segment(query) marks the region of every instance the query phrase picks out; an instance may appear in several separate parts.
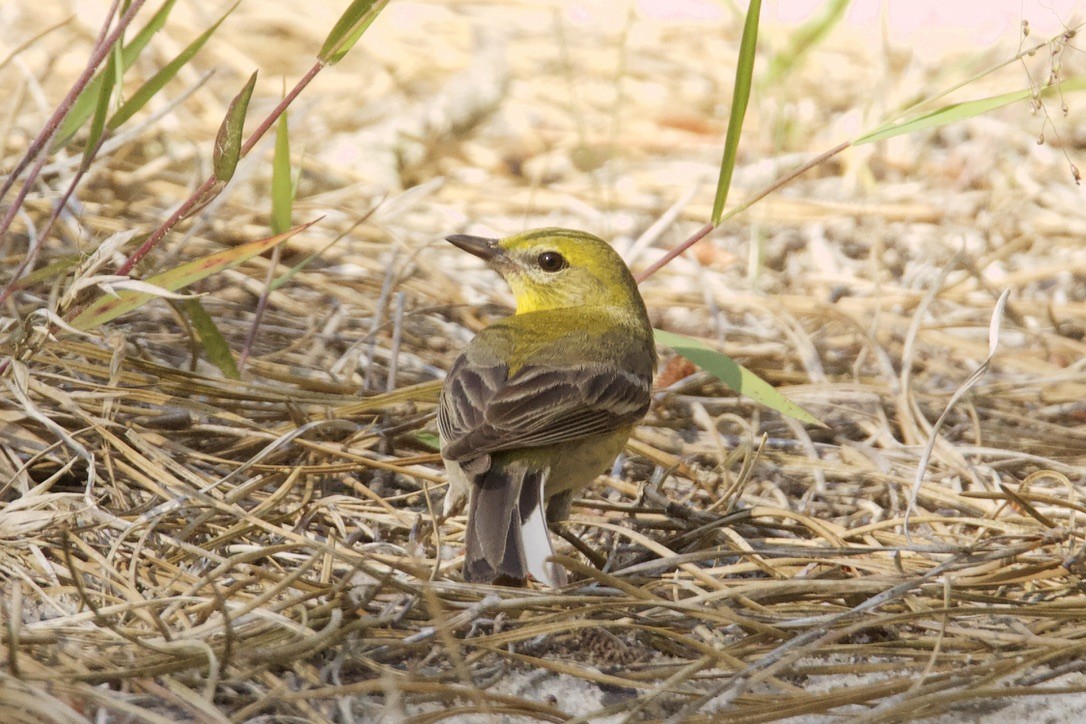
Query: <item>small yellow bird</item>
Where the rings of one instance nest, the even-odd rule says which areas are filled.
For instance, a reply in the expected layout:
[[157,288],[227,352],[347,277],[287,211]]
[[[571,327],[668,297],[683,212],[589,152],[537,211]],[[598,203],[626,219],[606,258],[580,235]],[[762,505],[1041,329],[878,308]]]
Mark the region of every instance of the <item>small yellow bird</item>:
[[444,382],[438,418],[442,454],[450,483],[444,506],[446,516],[468,497],[464,580],[475,582],[522,583],[529,575],[551,587],[565,584],[565,571],[546,559],[554,553],[547,524],[567,518],[573,496],[608,468],[625,445],[631,430],[647,413],[656,358],[652,329],[635,281],[619,255],[603,239],[578,231],[547,227],[500,240],[463,235],[445,237],[454,245],[487,261],[509,284],[516,300],[516,313],[481,330],[457,359]]

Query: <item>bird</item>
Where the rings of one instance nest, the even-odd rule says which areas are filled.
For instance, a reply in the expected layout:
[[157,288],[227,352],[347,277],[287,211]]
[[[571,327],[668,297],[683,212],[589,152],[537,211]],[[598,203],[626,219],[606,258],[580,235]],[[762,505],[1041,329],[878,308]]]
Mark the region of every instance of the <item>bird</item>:
[[566,585],[566,571],[547,559],[555,553],[547,525],[568,518],[573,497],[613,464],[632,431],[648,412],[657,357],[648,311],[627,265],[606,240],[582,231],[544,227],[500,239],[466,235],[448,235],[445,240],[487,262],[511,286],[516,306],[514,314],[486,326],[469,342],[450,369],[443,383],[438,412],[440,448],[449,484],[442,511],[447,518],[467,499],[463,577],[466,582],[524,586],[528,576],[551,588]]

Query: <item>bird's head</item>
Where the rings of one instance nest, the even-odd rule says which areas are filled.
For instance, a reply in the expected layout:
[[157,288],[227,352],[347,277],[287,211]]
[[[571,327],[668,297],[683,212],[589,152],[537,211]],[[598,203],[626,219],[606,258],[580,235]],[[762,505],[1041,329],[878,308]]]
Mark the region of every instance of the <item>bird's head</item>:
[[630,271],[616,251],[605,241],[589,233],[558,228],[542,228],[502,239],[494,239],[465,235],[447,236],[447,240],[462,249],[486,261],[503,276],[511,288],[517,305],[517,314],[539,311],[590,306],[631,306],[643,312],[644,306]]

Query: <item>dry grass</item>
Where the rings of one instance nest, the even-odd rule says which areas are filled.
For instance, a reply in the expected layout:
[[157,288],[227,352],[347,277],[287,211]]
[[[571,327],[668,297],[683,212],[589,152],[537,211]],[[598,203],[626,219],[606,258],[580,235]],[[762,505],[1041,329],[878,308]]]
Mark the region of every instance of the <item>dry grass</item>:
[[[611,236],[635,267],[643,267],[707,219],[737,28],[733,20],[660,22],[621,13],[584,19],[564,6],[472,4],[392,5],[357,51],[306,94],[291,115],[295,162],[302,170],[296,219],[325,218],[285,248],[278,274],[318,249],[321,255],[271,296],[241,383],[225,379],[206,362],[180,315],[156,302],[83,339],[64,333],[40,343],[0,380],[0,706],[6,720],[244,720],[252,717],[425,722],[478,713],[541,720],[762,720],[825,714],[893,721],[946,712],[994,712],[1011,697],[1086,691],[1084,553],[1086,206],[1065,165],[1086,147],[1080,102],[1035,144],[1041,121],[1018,108],[941,131],[863,148],[806,176],[643,285],[656,326],[712,340],[827,422],[826,430],[804,429],[669,361],[655,407],[620,469],[574,507],[565,562],[575,582],[560,592],[467,586],[457,576],[463,519],[435,520],[444,478],[426,439],[440,374],[466,340],[510,299],[493,276],[436,241],[445,233],[487,228],[504,232],[559,222]],[[153,224],[196,183],[227,98],[254,67],[269,68],[255,96],[266,105],[303,68],[338,7],[306,16],[242,7],[177,89],[216,67],[212,81],[97,167],[37,266],[89,249],[111,232]],[[937,87],[953,60],[909,64],[845,33],[812,54],[794,76],[756,92],[735,193],[750,193],[802,156],[846,138],[856,113],[877,119],[920,88]],[[144,268],[157,270],[267,232],[268,155],[255,155],[226,197],[166,244]],[[16,100],[1,128],[9,160],[43,119],[36,97],[57,97],[90,32],[74,21],[19,56],[32,72],[0,71],[2,93]],[[270,263],[263,257],[203,284],[204,303],[236,351],[243,346]],[[936,442],[907,537],[901,526],[922,450],[953,391],[987,356],[990,312],[1002,288],[1012,289],[1000,352],[987,376],[952,411]],[[14,235],[0,243],[3,269],[13,269],[71,166],[56,162]],[[56,295],[44,284],[17,293],[0,314],[29,328]],[[62,18],[5,7],[7,47]],[[162,42],[180,47],[201,27],[184,4]],[[753,243],[762,251],[756,276],[741,259]],[[1065,75],[1082,74],[1082,53],[1063,58]],[[1004,76],[1003,90],[1023,83],[1018,66]]]

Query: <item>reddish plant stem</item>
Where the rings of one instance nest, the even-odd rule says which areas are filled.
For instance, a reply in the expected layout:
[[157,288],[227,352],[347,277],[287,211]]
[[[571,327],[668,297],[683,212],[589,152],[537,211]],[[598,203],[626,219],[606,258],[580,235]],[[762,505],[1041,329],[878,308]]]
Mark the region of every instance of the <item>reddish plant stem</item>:
[[[129,274],[136,264],[144,258],[165,236],[174,226],[194,211],[197,207],[206,203],[211,199],[205,198],[219,180],[212,174],[197,189],[170,217],[151,234],[148,238],[114,273],[121,276]],[[242,158],[246,156],[296,97],[308,85],[324,66],[323,62],[318,61],[298,82],[280,102],[272,112],[257,128],[242,146],[240,153]]]
[[[33,264],[41,244],[50,234],[53,227],[69,201],[81,179],[89,168],[87,164],[81,164],[68,188],[54,208],[44,228],[39,232],[35,248],[29,250],[15,271],[8,283],[0,293],[0,304],[4,303],[16,287],[18,282],[29,266]],[[13,208],[19,208],[25,198],[28,187],[24,186],[16,200]],[[37,176],[46,157],[42,155],[31,175]],[[104,143],[104,136],[98,143],[91,155],[92,159]]]
[[[106,35],[121,0],[114,0],[98,35],[92,56],[82,75],[78,78],[46,124],[0,189],[0,200],[9,191],[19,175],[37,155],[37,160],[15,199],[0,222],[0,235],[6,234],[43,167],[47,157],[42,151],[55,135],[64,119],[70,111],[79,95],[85,89],[97,68],[106,57],[146,0],[135,0],[119,21],[113,33]],[[84,170],[82,167],[38,238],[35,248],[30,248],[8,283],[0,293],[0,304],[7,300],[17,286],[18,281],[35,259],[41,244],[51,231],[57,218],[73,192]],[[6,371],[10,363],[9,359],[0,364],[0,375]]]
[[725,218],[748,208],[766,196],[784,186],[810,169],[820,165],[830,158],[852,146],[852,141],[845,141],[813,158],[791,171],[782,176],[754,196],[738,206]]
[[259,296],[251,325],[238,358],[237,364],[238,372],[242,372],[253,347],[257,333],[268,303],[271,287],[275,278],[275,272],[279,263],[281,252],[281,246],[276,246],[272,251],[269,267],[266,275],[264,288]]
[[[817,166],[851,146],[851,142],[846,141],[822,153],[793,170],[780,177],[751,198],[734,208],[720,220],[723,221],[750,207],[771,193],[786,185],[808,170]],[[688,239],[670,251],[634,278],[639,284],[681,254],[716,228],[712,223],[708,223]]]
[[694,244],[706,236],[716,227],[711,223],[707,223],[693,235],[679,245],[675,247],[635,277],[637,283],[641,283],[661,268],[683,253]]
[[[12,278],[0,293],[0,303],[4,302],[14,290],[19,279],[36,256],[44,238],[41,234],[37,234],[33,247],[28,249],[26,255],[14,273]],[[0,237],[4,233],[22,205],[30,189],[29,183],[21,187],[15,199],[4,218],[4,232],[0,232]],[[40,172],[46,160],[46,156],[42,155],[38,159],[31,171],[30,177],[36,177]]]
[[[91,57],[86,67],[27,150],[0,188],[0,201],[4,198],[22,172],[33,160],[52,140],[64,119],[70,111],[79,95],[86,88],[98,67],[106,57],[146,0],[133,0],[131,4],[112,32],[105,36],[106,32],[120,0],[114,0]],[[20,204],[14,204],[0,223],[0,236],[6,233]],[[37,177],[33,172],[25,181],[25,186],[32,186]]]
[[241,157],[247,155],[268,130],[276,123],[282,114],[296,98],[325,66],[324,61],[318,61],[310,69],[283,98],[271,113],[257,128],[241,148]]
[[[109,37],[104,50],[97,48],[88,69],[73,88],[50,120],[48,134],[45,129],[35,142],[37,149],[28,153],[8,179],[0,194],[0,200],[10,188],[14,179],[37,153],[51,140],[64,117],[70,110],[72,104],[108,51],[145,0],[133,0],[132,4],[115,31]],[[218,180],[212,174],[114,273],[127,276],[138,262],[158,244],[173,227],[195,209],[210,201],[205,196],[210,192]],[[257,128],[242,146],[240,156],[246,156],[295,99],[325,66],[325,62],[319,59],[281,101],[272,112]],[[35,173],[30,176],[21,194],[19,203],[13,205],[0,232],[5,233],[34,179],[44,163],[44,155],[35,168]],[[0,363],[0,376],[10,368],[10,357]],[[5,289],[5,297],[10,294],[10,289]],[[78,313],[78,309],[68,316]]]

